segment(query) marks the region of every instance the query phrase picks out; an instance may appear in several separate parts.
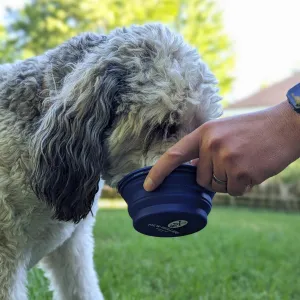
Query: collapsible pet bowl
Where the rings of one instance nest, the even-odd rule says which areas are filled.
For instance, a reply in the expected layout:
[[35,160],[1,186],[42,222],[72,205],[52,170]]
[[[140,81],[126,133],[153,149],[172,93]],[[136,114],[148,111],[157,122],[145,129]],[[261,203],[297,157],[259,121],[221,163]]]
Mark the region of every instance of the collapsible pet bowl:
[[202,230],[207,225],[207,218],[211,210],[214,193],[198,185],[196,181],[196,167],[189,165],[181,165],[173,171],[155,191],[150,192],[144,191],[143,184],[145,179],[151,167],[147,167],[136,170],[124,177],[118,184],[118,191],[128,204],[128,212],[133,222],[133,227],[139,232],[148,236],[163,237],[178,237],[188,235]]

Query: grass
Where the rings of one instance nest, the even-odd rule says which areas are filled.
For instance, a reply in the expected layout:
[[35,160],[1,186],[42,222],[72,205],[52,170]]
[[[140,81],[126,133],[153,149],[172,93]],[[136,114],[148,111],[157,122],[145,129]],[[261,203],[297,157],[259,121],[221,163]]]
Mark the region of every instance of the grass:
[[[285,300],[300,299],[300,215],[227,208],[213,208],[209,218],[209,223],[205,229],[197,234],[175,239],[162,239],[143,236],[133,230],[129,216],[125,210],[99,211],[95,231],[96,246],[95,251],[95,264],[101,280],[101,287],[107,300],[151,300],[232,300],[281,299]],[[40,270],[36,269],[30,272],[29,281],[30,300],[47,300],[52,298],[47,289],[47,282],[43,277]]]

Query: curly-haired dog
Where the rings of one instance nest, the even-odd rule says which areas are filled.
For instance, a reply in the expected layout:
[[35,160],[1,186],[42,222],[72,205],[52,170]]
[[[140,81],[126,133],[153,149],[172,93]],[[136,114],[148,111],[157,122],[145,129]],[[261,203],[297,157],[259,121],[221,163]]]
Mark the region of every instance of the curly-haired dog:
[[55,299],[76,300],[98,300],[103,298],[93,263],[93,243],[92,230],[97,208],[97,202],[104,180],[113,187],[127,173],[137,168],[153,164],[161,154],[182,137],[206,121],[220,116],[222,111],[215,78],[194,48],[185,43],[182,37],[159,23],[113,30],[109,35],[83,34],[40,56],[16,63],[0,65],[0,269],[0,300],[26,300],[26,272],[40,261],[52,284]]

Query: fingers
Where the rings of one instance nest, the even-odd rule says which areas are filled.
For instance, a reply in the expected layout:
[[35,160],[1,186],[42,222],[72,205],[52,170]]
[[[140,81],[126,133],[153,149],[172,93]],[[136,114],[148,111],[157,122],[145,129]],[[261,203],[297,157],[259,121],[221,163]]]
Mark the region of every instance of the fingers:
[[223,166],[222,162],[216,157],[215,161],[214,159],[213,171],[214,179],[212,176],[211,187],[212,185],[212,190],[219,193],[226,193],[227,191],[227,175],[224,167]]
[[199,159],[198,158],[196,159],[191,160],[191,165],[193,166],[197,166]]
[[[151,169],[144,183],[144,189],[147,191],[154,191],[172,171],[183,163],[193,160],[192,165],[197,165],[197,183],[201,186],[219,193],[227,193],[233,196],[240,196],[251,189],[252,183],[248,164],[241,168],[241,163],[243,156],[236,152],[232,151],[232,146],[225,138],[221,137],[219,132],[213,131],[206,125],[204,132],[200,127],[182,139],[161,156],[157,162]],[[221,156],[221,150],[228,154]],[[213,180],[213,174],[217,177]]]
[[189,161],[193,159],[198,158],[199,154],[199,147],[200,141],[199,132],[199,128],[186,136],[173,146],[166,152],[162,156],[152,168],[149,173],[144,183],[144,189],[147,191],[152,191],[160,185],[165,178],[167,176],[176,168],[183,163]]
[[213,169],[213,165],[210,153],[206,151],[202,151],[199,156],[200,156],[197,163],[197,183],[201,186],[211,190],[211,181]]
[[228,176],[227,191],[231,196],[240,196],[251,190],[252,184],[251,185],[251,180],[247,174],[238,174],[236,175]]

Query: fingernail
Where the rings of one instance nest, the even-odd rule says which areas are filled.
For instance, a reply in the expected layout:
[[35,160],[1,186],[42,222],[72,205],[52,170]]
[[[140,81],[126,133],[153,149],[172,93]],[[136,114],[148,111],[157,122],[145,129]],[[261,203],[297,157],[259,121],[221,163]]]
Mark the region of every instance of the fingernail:
[[194,159],[192,160],[191,161],[191,165],[193,166],[197,166],[198,160],[199,159]]
[[144,185],[144,189],[147,191],[151,191],[154,187],[154,184],[152,179],[149,177],[147,177],[145,181],[143,187]]

